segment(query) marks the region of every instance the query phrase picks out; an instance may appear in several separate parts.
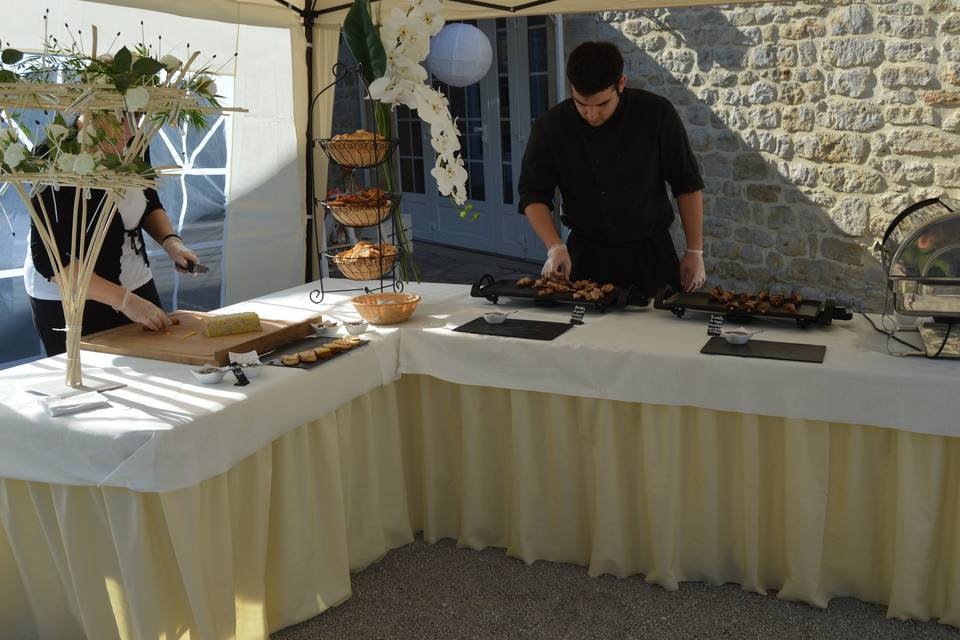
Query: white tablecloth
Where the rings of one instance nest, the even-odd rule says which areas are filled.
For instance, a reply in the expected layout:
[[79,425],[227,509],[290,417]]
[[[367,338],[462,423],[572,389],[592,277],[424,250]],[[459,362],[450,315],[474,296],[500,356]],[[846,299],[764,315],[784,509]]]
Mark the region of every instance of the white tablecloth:
[[[765,322],[764,339],[827,345],[827,358],[822,365],[701,355],[699,351],[706,339],[704,315],[692,314],[682,320],[656,309],[587,313],[586,322],[551,342],[493,338],[449,331],[492,307],[488,301],[469,298],[469,286],[424,284],[406,289],[424,297],[411,322],[370,332],[372,344],[310,371],[269,368],[247,387],[199,385],[185,365],[83,352],[85,375],[127,383],[127,388],[106,393],[112,407],[68,417],[49,418],[25,387],[38,381],[62,379],[63,359],[47,359],[0,372],[0,477],[53,483],[124,487],[140,491],[167,491],[190,486],[223,472],[283,434],[405,373],[425,374],[455,383],[558,394],[887,427],[935,435],[960,436],[954,398],[960,393],[960,362],[890,357],[884,353],[884,340],[861,319],[802,330],[788,323]],[[318,312],[339,319],[357,318],[346,294],[328,294],[322,305],[311,304],[308,284],[234,306],[231,310],[256,310],[262,317],[299,319]],[[567,321],[569,308],[544,309],[517,302],[500,306],[521,311],[513,317]]]

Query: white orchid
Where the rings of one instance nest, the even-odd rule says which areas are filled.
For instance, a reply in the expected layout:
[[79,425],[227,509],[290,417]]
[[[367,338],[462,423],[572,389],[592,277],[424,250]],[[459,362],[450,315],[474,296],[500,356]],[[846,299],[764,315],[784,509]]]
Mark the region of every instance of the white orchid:
[[144,86],[134,87],[135,88],[128,89],[124,97],[127,111],[140,111],[144,109],[148,103],[150,98],[149,92]]
[[418,85],[415,90],[415,94],[417,102],[417,111],[421,119],[429,124],[441,123],[446,120],[450,119],[449,109],[446,104],[446,100],[442,93],[432,88],[425,85]]
[[427,31],[431,37],[437,35],[442,28],[445,22],[440,13],[439,2],[430,3],[424,2],[411,11],[410,17],[421,21],[425,26]]
[[438,189],[442,195],[448,196],[452,196],[458,205],[463,204],[465,200],[464,186],[468,176],[467,172],[462,163],[462,159],[458,157],[452,162],[448,156],[445,162],[440,165],[440,163],[431,170],[431,173],[437,181]]
[[443,127],[431,126],[431,145],[436,152],[441,155],[451,155],[455,152],[460,150],[461,146],[457,135],[450,135]]
[[77,156],[70,153],[62,153],[57,157],[56,164],[57,169],[63,172],[71,172],[73,168]]
[[112,64],[114,60],[114,56],[108,53],[105,53],[97,56],[97,60],[107,65]]
[[54,123],[46,126],[46,134],[48,139],[55,141],[64,137],[70,131],[65,126]]
[[163,56],[159,61],[166,69],[169,72],[173,72],[182,65],[182,61],[176,57],[170,54],[168,54]]
[[26,158],[26,147],[21,143],[8,145],[3,154],[3,159],[5,164],[12,169],[16,169]]
[[94,157],[88,153],[82,153],[77,155],[74,161],[73,168],[74,173],[82,175],[90,173],[94,170],[96,163]]
[[86,146],[90,146],[96,143],[99,135],[99,133],[93,124],[89,124],[79,129],[77,139],[80,144]]

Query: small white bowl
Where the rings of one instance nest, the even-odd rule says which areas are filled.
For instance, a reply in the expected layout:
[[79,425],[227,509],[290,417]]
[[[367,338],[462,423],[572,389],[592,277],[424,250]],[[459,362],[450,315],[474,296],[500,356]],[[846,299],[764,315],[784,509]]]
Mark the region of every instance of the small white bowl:
[[750,341],[752,334],[746,333],[735,333],[727,332],[723,334],[724,339],[730,344],[741,345],[745,344]]
[[499,312],[488,312],[483,315],[484,320],[489,324],[502,324],[507,319],[507,314]]
[[336,323],[332,326],[327,326],[317,323],[311,323],[312,328],[317,335],[325,336],[329,337],[336,336],[340,327],[340,323]]
[[362,334],[367,330],[369,325],[366,321],[359,321],[357,322],[345,322],[344,326],[348,334],[356,336]]
[[216,384],[222,381],[226,372],[221,369],[204,366],[200,368],[190,370],[194,377],[202,384]]

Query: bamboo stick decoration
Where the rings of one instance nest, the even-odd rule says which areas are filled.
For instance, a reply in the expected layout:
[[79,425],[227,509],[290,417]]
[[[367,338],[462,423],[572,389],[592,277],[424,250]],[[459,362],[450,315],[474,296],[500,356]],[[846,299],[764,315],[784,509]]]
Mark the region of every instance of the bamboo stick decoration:
[[[169,175],[171,167],[159,167],[147,175],[99,168],[89,173],[65,171],[51,165],[48,170],[0,172],[0,182],[11,182],[24,204],[49,260],[64,312],[66,339],[66,385],[77,388],[82,386],[80,351],[83,315],[97,261],[111,225],[127,190],[155,187],[157,174]],[[52,84],[28,82],[0,83],[0,109],[14,111],[37,107],[50,111],[64,112],[72,107],[78,109],[85,124],[95,123],[97,117],[135,118],[128,110],[125,97],[111,86],[85,83]],[[177,69],[170,71],[161,87],[146,86],[150,98],[142,110],[142,124],[134,124],[134,138],[120,154],[122,166],[128,166],[137,158],[143,158],[152,139],[167,122],[174,121],[181,110],[186,109],[205,114],[220,114],[245,110],[204,105],[197,98],[178,86],[199,54],[195,53]],[[72,212],[54,212],[60,219],[53,220],[44,202],[44,189],[75,188]],[[64,225],[69,220],[70,236],[67,246],[61,247],[54,225]],[[103,191],[104,195],[95,210],[89,210],[89,190]],[[95,152],[100,143],[80,143],[81,154]],[[97,32],[94,26],[92,54],[96,59]]]

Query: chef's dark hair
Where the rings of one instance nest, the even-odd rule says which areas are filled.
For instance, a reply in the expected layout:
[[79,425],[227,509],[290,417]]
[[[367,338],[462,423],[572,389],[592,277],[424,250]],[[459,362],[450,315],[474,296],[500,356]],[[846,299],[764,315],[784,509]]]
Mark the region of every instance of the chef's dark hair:
[[588,41],[577,46],[568,57],[566,72],[568,80],[577,92],[585,96],[593,95],[612,86],[616,89],[623,73],[624,61],[620,52],[613,43],[598,41]]

